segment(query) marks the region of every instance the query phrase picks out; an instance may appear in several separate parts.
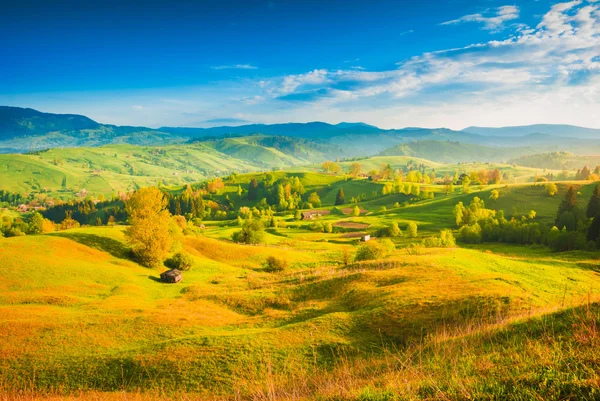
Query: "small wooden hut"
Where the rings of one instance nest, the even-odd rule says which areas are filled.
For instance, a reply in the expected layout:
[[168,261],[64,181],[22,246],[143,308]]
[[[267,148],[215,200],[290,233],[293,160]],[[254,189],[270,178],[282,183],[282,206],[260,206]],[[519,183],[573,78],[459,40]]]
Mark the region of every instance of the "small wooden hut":
[[171,269],[160,274],[161,281],[167,283],[177,283],[181,281],[182,279],[182,273],[180,270],[176,269]]

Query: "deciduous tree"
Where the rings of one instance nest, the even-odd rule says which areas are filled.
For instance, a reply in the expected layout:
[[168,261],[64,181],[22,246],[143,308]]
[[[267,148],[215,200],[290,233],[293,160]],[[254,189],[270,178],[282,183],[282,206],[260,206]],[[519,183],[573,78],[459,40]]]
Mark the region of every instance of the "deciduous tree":
[[162,191],[155,187],[141,188],[133,194],[126,204],[126,209],[130,225],[126,232],[128,240],[132,247],[133,252],[141,264],[150,267],[160,265],[165,259],[172,245],[172,240],[170,234],[170,214],[167,208],[167,200]]

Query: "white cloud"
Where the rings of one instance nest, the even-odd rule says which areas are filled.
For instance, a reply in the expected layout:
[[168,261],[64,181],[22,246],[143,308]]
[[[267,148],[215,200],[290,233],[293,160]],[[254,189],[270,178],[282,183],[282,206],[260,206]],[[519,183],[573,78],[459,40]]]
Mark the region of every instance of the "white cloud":
[[[318,116],[346,115],[351,120],[363,119],[374,124],[406,121],[405,125],[426,125],[434,120],[439,122],[433,125],[450,125],[456,128],[470,124],[468,116],[482,124],[487,118],[490,123],[530,123],[561,119],[576,124],[600,126],[600,53],[600,3],[590,4],[577,1],[554,5],[544,16],[535,28],[516,26],[513,34],[504,40],[473,44],[462,48],[426,53],[397,64],[396,70],[372,71],[351,69],[327,70],[323,69],[262,81],[268,97],[275,98],[296,94],[303,95],[294,110],[296,118],[305,110],[315,114],[308,118],[313,121]],[[510,15],[514,11],[503,9],[501,15]],[[423,119],[420,123],[415,116]]]
[[496,32],[503,29],[505,22],[519,18],[519,8],[516,6],[509,6],[498,7],[495,11],[494,15],[490,16],[485,16],[481,13],[466,15],[457,19],[444,22],[440,25],[449,25],[467,22],[475,22],[483,24],[484,29]]
[[143,106],[139,105],[135,105],[131,107],[135,110],[142,110],[143,108]]
[[226,65],[212,66],[211,68],[215,70],[238,69],[247,70],[254,70],[258,68],[258,67],[248,64],[235,64],[233,65]]

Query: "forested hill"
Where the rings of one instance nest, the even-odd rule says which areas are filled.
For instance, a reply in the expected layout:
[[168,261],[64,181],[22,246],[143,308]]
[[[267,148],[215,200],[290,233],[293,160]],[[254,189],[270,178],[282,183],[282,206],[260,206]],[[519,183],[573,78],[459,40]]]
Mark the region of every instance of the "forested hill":
[[[472,127],[459,131],[443,128],[419,128],[385,129],[359,122],[331,124],[321,122],[270,124],[256,124],[202,128],[188,128],[166,127],[155,129],[145,127],[119,126],[100,123],[82,115],[45,113],[30,109],[0,106],[0,153],[23,153],[43,149],[65,147],[94,147],[112,144],[129,144],[149,146],[208,141],[219,139],[260,135],[267,137],[285,137],[309,141],[299,145],[299,141],[293,144],[295,151],[300,145],[308,155],[314,152],[311,148],[318,142],[322,148],[326,142],[345,156],[372,156],[397,145],[418,141],[460,142],[461,148],[454,148],[449,143],[445,158],[439,160],[452,162],[463,159],[452,156],[449,152],[461,154],[468,152],[479,153],[478,159],[497,160],[507,157],[520,157],[522,153],[509,151],[498,155],[498,148],[492,151],[474,147],[470,150],[463,145],[469,144],[487,147],[521,148],[535,147],[537,152],[563,150],[584,154],[600,152],[600,142],[592,138],[600,138],[600,131],[581,127],[544,125],[528,127],[488,128]],[[285,148],[291,144],[289,139],[280,145]],[[421,154],[422,157],[431,158],[428,154]],[[465,155],[466,159],[471,160],[470,155]]]
[[430,160],[441,163],[454,163],[478,161],[487,161],[500,162],[534,152],[534,148],[524,147],[493,147],[475,144],[463,143],[452,141],[442,141],[427,140],[423,141],[416,141],[397,145],[381,152],[379,156],[411,156]]
[[58,147],[68,147],[99,146],[109,144],[123,143],[145,145],[183,142],[188,139],[174,134],[144,127],[117,126],[108,124],[102,124],[82,115],[45,113],[30,109],[14,107],[0,106],[0,153],[23,152],[34,150]]

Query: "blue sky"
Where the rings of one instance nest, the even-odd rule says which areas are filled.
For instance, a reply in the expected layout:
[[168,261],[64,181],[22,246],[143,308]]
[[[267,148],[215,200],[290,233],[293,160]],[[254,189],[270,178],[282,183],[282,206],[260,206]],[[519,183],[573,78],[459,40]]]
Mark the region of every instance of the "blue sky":
[[84,114],[98,121],[123,125],[170,126],[202,126],[239,124],[247,122],[362,121],[384,127],[416,126],[462,128],[471,125],[497,126],[539,123],[567,123],[600,128],[600,1],[585,0],[565,2],[525,0],[513,2],[489,0],[417,1],[311,1],[218,1],[52,1],[21,1],[4,6],[0,18],[0,104],[28,107],[51,112]]

